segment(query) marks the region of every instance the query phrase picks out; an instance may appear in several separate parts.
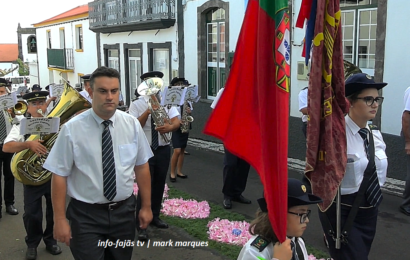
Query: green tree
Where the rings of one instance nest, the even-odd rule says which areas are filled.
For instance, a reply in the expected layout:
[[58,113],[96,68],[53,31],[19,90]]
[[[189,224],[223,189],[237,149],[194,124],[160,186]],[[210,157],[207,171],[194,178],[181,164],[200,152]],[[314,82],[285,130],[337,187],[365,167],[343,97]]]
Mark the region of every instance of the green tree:
[[15,61],[18,65],[19,71],[19,75],[22,76],[28,76],[29,74],[29,68],[28,64],[24,63],[21,59],[18,59]]

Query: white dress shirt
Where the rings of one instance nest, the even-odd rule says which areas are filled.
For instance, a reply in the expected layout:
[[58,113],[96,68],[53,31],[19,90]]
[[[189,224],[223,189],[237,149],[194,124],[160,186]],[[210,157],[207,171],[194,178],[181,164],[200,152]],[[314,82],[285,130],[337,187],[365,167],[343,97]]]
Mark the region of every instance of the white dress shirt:
[[[363,179],[364,172],[368,164],[368,160],[365,151],[363,138],[359,134],[360,127],[347,115],[345,117],[346,126],[347,148],[347,157],[348,161],[345,174],[341,186],[341,194],[343,195],[352,194],[358,191]],[[380,186],[382,187],[386,180],[387,169],[388,163],[386,153],[385,154],[386,145],[383,140],[383,138],[379,130],[372,130],[374,140],[375,152],[375,162]],[[370,132],[370,129],[367,125],[366,127]]]
[[[67,177],[67,192],[69,196],[78,200],[88,203],[108,203],[109,201],[105,198],[103,190],[102,147],[102,134],[104,127],[102,123],[104,120],[97,116],[92,108],[73,118],[64,124],[52,149],[43,167],[44,168],[60,176]],[[116,180],[117,194],[113,201],[119,201],[129,198],[133,192],[134,176],[134,166],[142,165],[147,162],[149,158],[153,156],[150,147],[139,123],[135,118],[122,111],[116,110],[115,114],[109,119],[113,122],[109,127],[111,132],[116,173]]]
[[217,95],[212,103],[210,107],[213,109],[215,109],[216,106],[219,101],[220,98],[224,90],[224,88],[222,88],[218,91]]
[[[299,99],[299,110],[300,112],[303,108],[307,108],[308,106],[308,88],[304,89],[302,89],[299,93],[298,97]],[[303,114],[301,118],[302,120],[302,122],[307,122],[308,118],[308,116]]]
[[[140,117],[148,108],[148,97],[144,96],[140,96],[138,99],[131,103],[129,110],[129,114],[135,117],[136,118]],[[151,127],[151,114],[150,114],[143,128],[145,134],[147,138],[150,145],[152,144]],[[165,107],[166,112],[167,112],[170,119],[179,116],[178,110],[174,107],[172,107],[169,109]],[[169,145],[169,141],[167,144],[161,136],[159,132],[158,133],[159,137],[158,138],[158,145],[161,146]]]
[[91,104],[92,102],[92,100],[89,94],[86,90],[82,90],[80,93],[83,97],[87,99]]
[[[1,109],[0,113],[3,113],[4,118],[6,127],[6,131],[7,135],[9,134],[15,124],[18,124],[23,117],[24,119],[24,116],[20,116],[16,115],[15,118],[12,119],[12,121],[11,123],[9,119],[9,115],[6,111],[2,110]],[[0,140],[0,144],[6,143],[5,140],[7,140],[7,138],[3,141],[4,140]]]
[[[273,244],[272,242],[267,245],[262,251],[258,251],[260,250],[254,246],[251,245],[253,241],[257,238],[257,235],[254,235],[243,247],[237,259],[238,260],[251,260],[264,259],[269,260],[274,259],[273,256]],[[299,239],[297,240],[299,244],[305,260],[309,259],[308,258],[307,250],[304,242],[303,239]],[[294,242],[295,242],[295,238],[290,239]]]
[[405,90],[404,99],[404,109],[403,113],[405,111],[409,111],[410,113],[410,87],[409,87]]

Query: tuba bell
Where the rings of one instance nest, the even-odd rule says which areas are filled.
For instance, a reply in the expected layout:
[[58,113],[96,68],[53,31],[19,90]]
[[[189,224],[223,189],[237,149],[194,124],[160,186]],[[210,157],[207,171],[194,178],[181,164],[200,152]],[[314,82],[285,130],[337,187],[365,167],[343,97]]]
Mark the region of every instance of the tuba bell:
[[[138,86],[137,91],[141,96],[146,96],[149,98],[148,102],[148,106],[151,112],[151,116],[156,126],[161,126],[170,121],[170,119],[164,107],[160,105],[161,99],[159,93],[164,87],[164,81],[160,78],[150,78],[145,80]],[[166,143],[170,142],[173,133],[164,133],[166,134],[161,134],[161,138],[162,137]]]
[[[43,184],[50,180],[52,173],[42,167],[48,155],[39,156],[28,148],[14,155],[11,162],[11,169],[13,174],[16,179],[26,185],[32,185],[34,186]],[[91,107],[91,103],[79,94],[80,93],[67,83],[65,83],[64,90],[57,105],[53,109],[47,116],[50,117],[60,117],[60,130],[62,125],[73,117]],[[50,151],[58,136],[58,133],[53,133],[40,136],[41,135],[31,135],[26,141],[31,141],[40,139],[44,140],[43,145]]]

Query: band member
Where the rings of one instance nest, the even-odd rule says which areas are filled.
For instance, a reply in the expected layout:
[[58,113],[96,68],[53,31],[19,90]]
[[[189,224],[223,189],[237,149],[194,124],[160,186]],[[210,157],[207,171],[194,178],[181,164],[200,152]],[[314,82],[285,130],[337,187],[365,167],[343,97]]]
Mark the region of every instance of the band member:
[[91,74],[88,74],[80,77],[84,80],[84,88],[80,93],[83,97],[87,99],[91,104],[92,102],[92,100],[89,93],[90,85],[90,78]]
[[[10,167],[10,163],[14,153],[7,153],[2,151],[4,141],[12,128],[12,124],[18,123],[18,119],[15,117],[11,123],[9,119],[9,114],[5,110],[1,110],[0,113],[0,176],[0,218],[2,218],[2,202],[4,198],[5,207],[7,213],[11,215],[18,215],[18,210],[14,206],[14,177],[12,174]],[[8,92],[6,88],[7,82],[4,78],[0,78],[0,96],[8,94]],[[4,176],[4,196],[2,199],[2,196],[1,174]]]
[[[249,163],[233,154],[225,148],[224,158],[223,181],[223,187],[222,191],[224,195],[223,206],[226,209],[232,209],[232,201],[234,201],[245,204],[251,204],[251,201],[243,196],[242,194],[245,190],[250,167]],[[211,105],[211,108],[214,109],[218,103],[219,99],[222,95],[224,88],[219,90],[215,99]]]
[[[57,241],[53,237],[53,209],[51,201],[51,182],[49,181],[44,184],[36,186],[30,185],[24,185],[24,211],[23,220],[27,235],[25,239],[27,246],[26,259],[36,259],[37,255],[37,248],[42,238],[46,246],[46,250],[51,254],[56,255],[62,253],[61,248],[57,245]],[[3,152],[16,153],[29,149],[39,155],[43,155],[48,152],[46,147],[42,145],[42,141],[38,140],[30,141],[26,141],[26,137],[20,134],[20,124],[13,126],[3,145]],[[44,117],[37,111],[41,109],[42,113],[46,113],[46,99],[49,93],[45,91],[27,93],[22,97],[28,102],[28,111],[32,117]],[[46,200],[46,228],[43,232],[42,224],[43,220],[42,197],[44,196]]]
[[[342,243],[340,249],[335,249],[335,242],[328,231],[332,230],[336,231],[337,216],[335,202],[326,212],[318,212],[329,246],[329,251],[332,258],[336,260],[354,260],[359,259],[367,260],[376,231],[378,208],[382,200],[381,186],[385,183],[388,163],[385,151],[386,147],[380,131],[374,126],[368,125],[368,121],[374,119],[378,109],[384,98],[379,96],[378,91],[388,83],[376,83],[369,74],[359,73],[351,76],[345,81],[345,94],[350,103],[349,113],[345,116],[347,144],[347,168],[341,186],[341,226],[343,235],[347,224],[351,223],[347,231],[347,243]],[[354,215],[348,215],[354,207],[358,212]]]
[[35,83],[32,87],[32,92],[37,92],[41,91],[41,89],[40,85],[36,84]]
[[[148,161],[152,153],[139,122],[134,117],[116,109],[119,101],[120,75],[115,69],[100,67],[93,72],[90,78],[89,94],[93,101],[92,108],[74,117],[63,126],[53,147],[43,167],[53,172],[52,183],[52,199],[55,212],[55,224],[54,237],[59,241],[68,244],[75,259],[131,259],[133,249],[132,242],[135,238],[135,214],[136,200],[133,194],[133,183],[136,178],[142,200],[142,207],[139,213],[141,227],[146,228],[152,219],[150,190],[150,179]],[[127,243],[122,246],[101,246],[100,241],[120,242]],[[66,193],[72,197],[66,211]]]
[[[158,228],[168,228],[168,224],[163,221],[159,218],[162,200],[170,159],[170,149],[169,142],[166,142],[160,134],[170,133],[178,129],[180,125],[178,117],[179,113],[175,107],[171,107],[170,109],[164,108],[170,118],[170,122],[166,122],[161,126],[155,126],[151,113],[147,103],[150,97],[146,96],[140,96],[137,100],[132,103],[130,107],[129,113],[138,119],[151,146],[154,155],[155,156],[149,159],[149,165],[151,177],[151,206],[153,214],[153,221],[150,223]],[[137,218],[138,240],[148,240],[148,235],[146,229],[139,223]],[[141,76],[142,81],[155,77],[163,78],[163,72],[154,71],[146,73]],[[140,210],[141,206],[140,196],[138,194],[137,207],[137,212]]]
[[[173,154],[171,158],[171,165],[170,178],[169,176],[171,182],[176,182],[176,177],[183,179],[185,179],[189,176],[182,174],[182,168],[184,160],[185,150],[188,140],[189,132],[183,133],[181,132],[181,128],[178,128],[172,135]],[[170,82],[171,86],[189,86],[185,78],[180,78],[176,77]],[[191,111],[188,104],[188,109],[183,104],[181,107],[177,107],[179,114],[178,119],[181,120],[181,116],[183,113],[183,109],[187,109],[189,115]],[[189,128],[191,125],[189,122]],[[182,120],[180,123],[182,124]],[[177,172],[175,175],[175,171]]]
[[[47,109],[47,113],[48,115],[51,111],[57,104],[58,103],[57,98],[56,96],[52,97],[49,95],[46,102]],[[48,89],[55,84],[53,83],[54,84],[47,85],[46,88],[47,91],[51,91]]]

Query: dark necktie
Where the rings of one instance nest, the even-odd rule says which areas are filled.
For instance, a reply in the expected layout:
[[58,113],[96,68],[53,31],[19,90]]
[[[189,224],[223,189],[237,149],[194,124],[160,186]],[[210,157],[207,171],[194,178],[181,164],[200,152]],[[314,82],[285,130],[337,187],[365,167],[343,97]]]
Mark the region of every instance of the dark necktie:
[[156,125],[155,127],[154,121],[152,115],[151,116],[151,132],[152,142],[151,146],[153,150],[156,150],[158,147],[159,146],[158,141],[158,133],[155,129]]
[[2,144],[6,138],[7,136],[6,120],[5,115],[4,117],[4,112],[2,111],[0,111],[0,144]]
[[[366,197],[369,204],[375,207],[379,205],[381,203],[382,199],[382,195],[377,174],[376,166],[374,164],[372,168],[373,169],[371,174],[369,177],[369,183],[368,187],[366,191]],[[369,147],[369,143],[368,138],[369,131],[367,128],[363,128],[359,130],[359,135],[363,138],[364,142],[364,146],[367,157],[370,161]]]
[[291,241],[291,245],[292,255],[292,259],[290,260],[299,260],[298,255],[296,251],[296,248],[295,243],[292,239]]
[[116,178],[115,165],[113,149],[111,134],[109,128],[109,126],[111,123],[110,119],[103,122],[104,128],[102,135],[102,155],[103,177],[103,181],[104,195],[108,200],[112,201],[115,197],[117,193],[116,190]]

